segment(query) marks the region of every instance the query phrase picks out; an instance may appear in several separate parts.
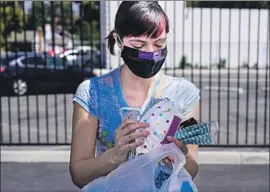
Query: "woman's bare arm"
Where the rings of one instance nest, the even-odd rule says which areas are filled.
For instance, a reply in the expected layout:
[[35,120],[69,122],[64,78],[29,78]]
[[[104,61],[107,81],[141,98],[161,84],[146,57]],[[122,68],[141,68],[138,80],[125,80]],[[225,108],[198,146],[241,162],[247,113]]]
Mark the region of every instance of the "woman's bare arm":
[[[197,161],[198,161],[198,145],[194,145],[188,144],[186,146],[188,150],[186,157],[186,165],[184,166],[187,171],[189,172],[193,179],[197,174],[199,169]],[[198,102],[195,107],[192,113],[192,115],[195,119],[199,120],[200,108],[199,102]]]
[[72,179],[73,183],[80,188],[87,184],[91,181],[101,176],[105,175],[118,166],[112,160],[112,150],[107,151],[101,155],[95,158],[95,147],[96,139],[97,135],[98,123],[97,119],[92,116],[82,108],[79,104],[75,102],[74,104],[73,119],[72,128],[73,126],[72,136],[72,140],[70,160],[70,172]]
[[[186,164],[183,166],[192,177],[194,179],[199,170],[197,162],[198,156],[198,145],[190,145],[192,144],[185,145],[185,144],[174,137],[170,137],[170,135],[167,139],[171,142],[176,144],[182,151],[186,156]],[[198,119],[199,111],[199,103],[198,103],[195,108],[193,112],[192,111],[192,116],[197,119]],[[171,166],[171,164],[168,165]]]

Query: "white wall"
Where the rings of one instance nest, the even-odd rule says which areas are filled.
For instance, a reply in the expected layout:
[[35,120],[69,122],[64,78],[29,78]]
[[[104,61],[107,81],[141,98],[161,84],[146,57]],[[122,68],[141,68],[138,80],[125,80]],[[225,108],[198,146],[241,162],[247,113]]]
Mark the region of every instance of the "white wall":
[[[199,9],[201,8],[186,8],[183,1],[158,1],[167,14],[170,20],[170,27],[171,31],[168,37],[168,48],[169,52],[166,64],[167,67],[171,67],[178,66],[182,56],[182,54],[186,55],[188,62],[195,64],[207,66],[218,62],[219,58],[223,58],[226,59],[226,64],[233,68],[240,66],[244,63],[248,63],[251,67],[258,61],[259,67],[265,67],[268,61],[269,66],[269,52],[267,55],[267,27],[269,28],[268,10],[264,9],[259,12],[256,8],[250,11],[250,29],[249,26],[249,10],[243,8],[240,12],[238,9],[231,9],[231,22],[229,22],[229,9],[221,9],[221,19],[220,16],[220,9],[212,9],[212,26],[211,23],[211,11],[207,8]],[[120,1],[106,1],[106,8],[107,12],[106,23],[106,34],[113,29],[115,16]],[[120,60],[118,56],[111,56],[107,54],[107,61],[113,68],[119,65]],[[221,42],[219,35],[221,26]],[[231,23],[231,27],[229,32],[229,23]],[[211,26],[212,28],[212,35],[210,36]],[[239,22],[239,14],[241,14],[241,18]],[[259,38],[259,46],[256,45]],[[210,56],[210,49],[212,46],[212,51]],[[260,20],[257,19],[260,13]],[[259,54],[257,59],[257,49]],[[240,53],[238,50],[240,44]],[[268,44],[268,53],[270,49]],[[193,23],[193,31],[192,28],[192,21]],[[212,43],[210,43],[210,37],[211,39]],[[194,16],[192,20],[192,15]]]

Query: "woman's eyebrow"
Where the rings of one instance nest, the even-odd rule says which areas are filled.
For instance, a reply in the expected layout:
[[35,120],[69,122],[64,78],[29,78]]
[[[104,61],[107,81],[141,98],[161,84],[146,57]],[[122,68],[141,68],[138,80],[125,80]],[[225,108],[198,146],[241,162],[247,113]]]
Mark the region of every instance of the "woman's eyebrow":
[[130,41],[142,42],[142,43],[146,42],[144,40],[136,39],[131,39]]
[[166,41],[166,36],[165,38],[161,38],[154,41],[154,42],[161,41]]

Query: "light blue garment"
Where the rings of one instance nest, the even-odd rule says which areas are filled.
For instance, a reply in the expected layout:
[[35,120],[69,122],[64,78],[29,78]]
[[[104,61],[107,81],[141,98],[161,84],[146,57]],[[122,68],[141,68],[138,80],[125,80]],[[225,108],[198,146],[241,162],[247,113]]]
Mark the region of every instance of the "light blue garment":
[[[101,154],[109,148],[113,147],[114,143],[114,137],[115,129],[120,125],[122,121],[120,111],[121,107],[129,107],[124,98],[121,85],[120,76],[120,67],[119,67],[104,75],[98,77],[94,77],[87,80],[81,83],[78,88],[76,92],[73,100],[81,105],[86,111],[97,119],[99,123],[98,130],[98,135],[96,145],[96,155]],[[190,113],[199,99],[200,98],[199,91],[196,86],[192,83],[183,78],[169,77],[168,75],[168,80],[165,85],[162,93],[160,98],[168,98],[171,100],[176,102],[181,108],[182,113],[186,114]],[[155,89],[160,81],[156,80],[151,91],[151,92],[155,93]],[[142,106],[141,111],[145,111]],[[143,106],[147,106],[147,102]],[[159,76],[160,74],[156,75]]]

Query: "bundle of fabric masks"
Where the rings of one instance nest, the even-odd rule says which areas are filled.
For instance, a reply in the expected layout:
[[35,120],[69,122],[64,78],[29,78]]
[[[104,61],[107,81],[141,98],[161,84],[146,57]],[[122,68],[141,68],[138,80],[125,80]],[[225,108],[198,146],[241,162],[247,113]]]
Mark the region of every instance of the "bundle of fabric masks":
[[[184,167],[185,163],[185,156],[180,149],[173,144],[167,141],[167,136],[172,136],[186,144],[206,145],[215,143],[216,135],[218,131],[218,124],[216,121],[203,123],[199,123],[193,118],[187,118],[184,114],[183,108],[167,98],[161,99],[151,98],[144,111],[130,108],[123,108],[121,112],[124,114],[124,119],[132,119],[149,124],[150,135],[144,139],[144,144],[129,153],[128,157],[128,161],[124,163],[105,177],[98,179],[86,186],[83,190],[84,192],[93,191],[96,189],[101,189],[105,192],[128,191],[150,191],[163,192],[167,191],[188,192],[194,192],[198,190],[193,182],[191,177]],[[172,168],[165,164],[162,160],[169,155],[173,156],[176,160]],[[146,181],[143,179],[145,175],[152,176],[152,181]],[[136,131],[142,131],[146,129],[138,129]],[[111,187],[105,189],[103,185]]]
[[[218,129],[218,123],[215,121],[203,123],[199,123],[193,118],[184,119],[183,113],[183,109],[174,102],[166,98],[164,99],[158,99],[152,98],[142,114],[138,111],[134,110],[135,109],[131,110],[125,115],[133,118],[136,117],[139,122],[144,122],[149,124],[151,126],[147,129],[150,131],[150,135],[144,140],[144,144],[136,149],[135,153],[130,154],[129,159],[131,159],[138,155],[144,154],[148,152],[152,149],[158,147],[163,144],[168,144],[167,136],[173,136],[185,144],[207,145],[215,143],[217,133]],[[139,129],[135,131],[142,131],[145,129]]]

